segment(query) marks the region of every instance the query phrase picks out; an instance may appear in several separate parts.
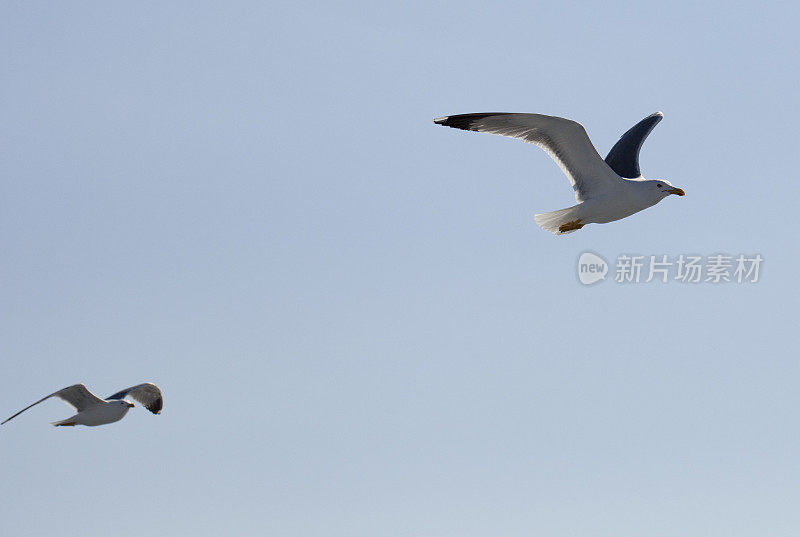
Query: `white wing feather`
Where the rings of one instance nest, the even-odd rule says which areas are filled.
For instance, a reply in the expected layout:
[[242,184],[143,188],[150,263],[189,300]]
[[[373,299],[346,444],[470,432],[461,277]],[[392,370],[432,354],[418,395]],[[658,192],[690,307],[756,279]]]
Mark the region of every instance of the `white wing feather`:
[[542,148],[559,166],[570,181],[575,193],[575,199],[579,203],[612,190],[620,184],[621,180],[599,155],[590,140],[583,126],[574,121],[558,117],[536,114],[506,113],[485,113],[481,114],[465,114],[438,118],[433,121],[441,125],[467,130],[490,133],[519,139]]
[[1,423],[0,424],[4,424],[28,409],[52,397],[57,397],[61,399],[72,406],[76,411],[80,412],[92,406],[105,403],[106,402],[92,393],[82,384],[75,384],[55,392],[24,408]]

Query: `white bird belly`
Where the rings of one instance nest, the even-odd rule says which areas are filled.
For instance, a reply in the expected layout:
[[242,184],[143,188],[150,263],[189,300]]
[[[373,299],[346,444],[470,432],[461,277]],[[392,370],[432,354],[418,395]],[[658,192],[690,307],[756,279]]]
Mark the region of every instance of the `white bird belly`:
[[631,200],[615,196],[591,199],[587,200],[580,205],[579,215],[584,223],[606,223],[622,219],[654,205],[650,203],[646,204],[642,203],[631,203]]
[[75,423],[88,426],[96,426],[115,422],[121,420],[127,413],[130,407],[110,404],[105,404],[84,410],[75,416]]

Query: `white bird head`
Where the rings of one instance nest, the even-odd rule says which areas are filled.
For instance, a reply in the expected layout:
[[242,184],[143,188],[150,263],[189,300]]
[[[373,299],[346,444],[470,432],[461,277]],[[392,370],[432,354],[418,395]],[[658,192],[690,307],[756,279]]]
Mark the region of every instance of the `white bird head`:
[[623,179],[629,186],[633,186],[632,193],[638,199],[638,203],[644,207],[649,207],[658,203],[663,199],[671,194],[682,196],[686,195],[683,190],[675,187],[665,180],[661,179],[657,180],[639,179],[631,180],[627,179]]
[[638,181],[645,196],[647,196],[654,204],[671,194],[680,196],[684,196],[685,192],[681,189],[674,186],[666,180],[660,179],[658,180],[644,180]]
[[672,194],[680,196],[684,196],[685,192],[680,188],[675,187],[665,180],[651,180],[650,182],[655,183],[655,188],[661,192],[662,198]]
[[126,409],[133,408],[135,405],[132,403],[123,399],[120,400],[112,401],[119,406],[125,407]]

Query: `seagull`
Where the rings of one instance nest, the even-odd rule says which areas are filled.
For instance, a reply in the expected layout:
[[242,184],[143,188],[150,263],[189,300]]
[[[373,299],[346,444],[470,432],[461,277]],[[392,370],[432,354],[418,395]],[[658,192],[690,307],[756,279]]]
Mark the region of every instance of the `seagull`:
[[51,423],[55,426],[73,426],[77,425],[96,426],[115,422],[121,420],[134,405],[124,399],[129,397],[138,402],[154,414],[159,414],[163,406],[163,399],[160,389],[152,383],[143,383],[120,391],[103,400],[92,393],[82,384],[77,384],[64,388],[49,395],[32,404],[13,415],[0,424],[4,424],[28,409],[52,397],[58,397],[73,407],[78,413],[72,417]]
[[598,153],[581,124],[568,119],[538,114],[514,113],[484,113],[447,116],[434,119],[434,123],[458,129],[490,133],[519,139],[542,148],[559,166],[572,185],[577,205],[564,209],[535,215],[535,222],[545,230],[560,235],[571,233],[591,223],[606,223],[619,220],[652,206],[671,194],[684,196],[685,192],[665,180],[648,180],[642,177],[639,168],[639,151],[645,139],[663,116],[660,111],[646,118],[626,132],[614,146],[604,161]]

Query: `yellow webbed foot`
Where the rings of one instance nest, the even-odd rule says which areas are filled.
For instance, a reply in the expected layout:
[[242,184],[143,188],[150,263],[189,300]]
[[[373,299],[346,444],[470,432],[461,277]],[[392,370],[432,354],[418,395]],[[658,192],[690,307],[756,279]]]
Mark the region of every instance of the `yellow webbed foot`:
[[581,223],[582,219],[578,218],[580,219],[573,220],[560,225],[558,229],[561,233],[580,229],[585,225]]

